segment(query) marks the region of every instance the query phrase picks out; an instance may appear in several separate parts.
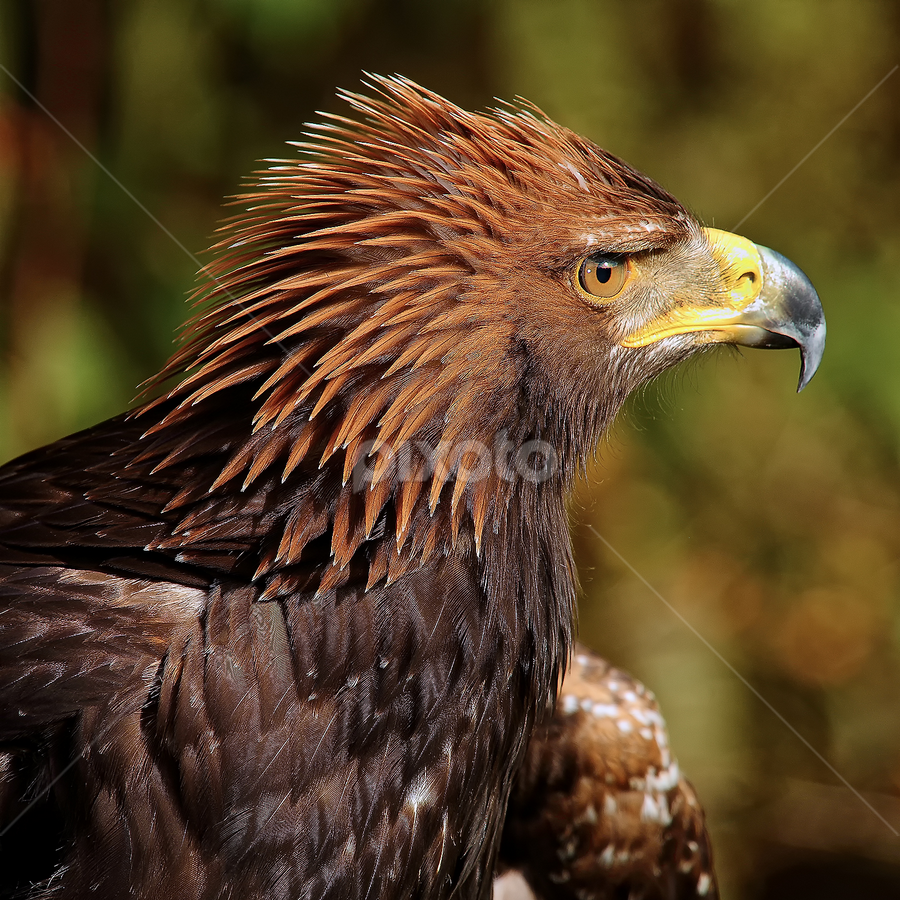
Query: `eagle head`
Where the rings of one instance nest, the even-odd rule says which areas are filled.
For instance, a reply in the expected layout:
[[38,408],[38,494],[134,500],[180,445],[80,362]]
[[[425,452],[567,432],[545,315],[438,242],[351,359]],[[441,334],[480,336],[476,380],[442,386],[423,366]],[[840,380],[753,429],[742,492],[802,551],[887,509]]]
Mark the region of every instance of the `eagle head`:
[[[174,428],[212,398],[229,396],[241,384],[252,392],[247,433],[203,491],[246,490],[263,475],[288,482],[325,469],[339,476],[337,515],[317,529],[287,527],[277,549],[261,561],[258,575],[297,559],[309,539],[329,529],[336,572],[343,571],[389,511],[398,554],[408,539],[420,560],[466,531],[478,549],[487,530],[498,531],[516,489],[535,484],[559,494],[632,390],[699,350],[721,343],[801,348],[801,388],[810,380],[822,356],[825,328],[821,305],[808,279],[783,256],[735,235],[702,226],[678,201],[650,179],[524,102],[483,113],[470,113],[406,79],[371,77],[372,96],[343,93],[355,116],[326,115],[299,144],[301,159],[275,161],[237,201],[246,210],[225,227],[204,293],[208,307],[189,327],[186,341],[158,379],[187,375],[165,398],[165,412],[150,433]],[[384,560],[373,568],[372,579],[384,576]]]

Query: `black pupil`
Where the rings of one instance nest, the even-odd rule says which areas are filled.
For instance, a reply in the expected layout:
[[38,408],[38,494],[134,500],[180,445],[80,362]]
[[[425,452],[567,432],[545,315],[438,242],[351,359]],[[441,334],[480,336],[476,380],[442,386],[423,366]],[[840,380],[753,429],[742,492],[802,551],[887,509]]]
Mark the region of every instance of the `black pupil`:
[[600,283],[605,284],[610,280],[614,263],[597,263],[595,269],[595,276]]

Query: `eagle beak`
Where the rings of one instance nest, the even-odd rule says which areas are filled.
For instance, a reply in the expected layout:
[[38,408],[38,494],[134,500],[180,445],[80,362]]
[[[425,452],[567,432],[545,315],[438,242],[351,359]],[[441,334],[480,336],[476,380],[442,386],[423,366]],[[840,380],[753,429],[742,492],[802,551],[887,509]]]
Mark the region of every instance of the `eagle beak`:
[[621,344],[630,347],[646,346],[666,337],[695,332],[702,343],[724,342],[760,348],[800,348],[801,365],[798,392],[808,384],[818,367],[824,351],[826,329],[823,310],[815,289],[801,270],[781,254],[736,235],[708,227],[703,231],[713,257],[719,268],[719,284],[707,302],[678,302],[662,316],[648,323],[626,337]]

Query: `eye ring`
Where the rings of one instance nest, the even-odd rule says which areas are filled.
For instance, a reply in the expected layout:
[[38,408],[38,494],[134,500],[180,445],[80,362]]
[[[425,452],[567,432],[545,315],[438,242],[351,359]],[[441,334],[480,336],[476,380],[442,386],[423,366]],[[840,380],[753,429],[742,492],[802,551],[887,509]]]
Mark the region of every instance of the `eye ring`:
[[579,264],[576,277],[576,283],[580,291],[591,302],[609,302],[619,295],[629,280],[631,273],[629,258],[614,254],[595,253],[584,258]]

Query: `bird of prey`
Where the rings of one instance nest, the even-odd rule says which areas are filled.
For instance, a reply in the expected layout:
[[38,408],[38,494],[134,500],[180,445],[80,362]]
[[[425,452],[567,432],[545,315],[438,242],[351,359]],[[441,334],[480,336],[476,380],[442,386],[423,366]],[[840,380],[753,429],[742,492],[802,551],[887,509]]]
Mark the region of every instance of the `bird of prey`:
[[571,648],[576,584],[565,507],[567,486],[631,391],[694,353],[720,343],[801,348],[801,387],[818,366],[825,338],[821,305],[805,276],[781,255],[701,224],[656,183],[524,103],[472,114],[405,79],[373,77],[366,94],[346,94],[350,114],[325,116],[290,159],[274,163],[251,184],[217,245],[202,308],[148,396],[135,410],[14,460],[0,470],[0,730],[5,890],[26,898],[422,898],[489,897],[507,803],[533,731],[551,706]]

